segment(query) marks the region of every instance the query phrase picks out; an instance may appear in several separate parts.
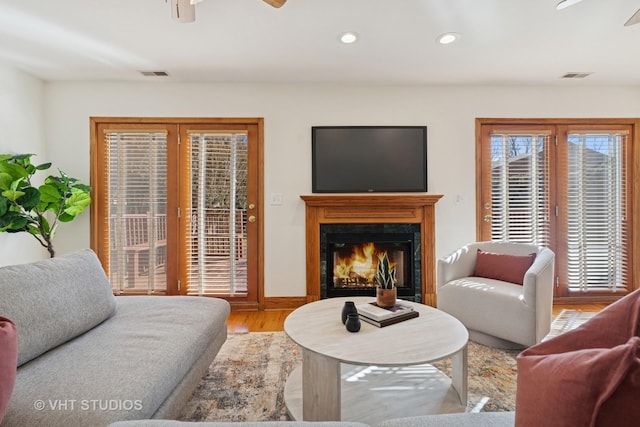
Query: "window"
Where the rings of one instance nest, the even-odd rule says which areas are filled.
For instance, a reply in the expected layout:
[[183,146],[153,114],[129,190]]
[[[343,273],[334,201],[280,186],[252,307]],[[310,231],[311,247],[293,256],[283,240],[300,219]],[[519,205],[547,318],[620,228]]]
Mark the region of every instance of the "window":
[[633,158],[632,142],[635,121],[631,124],[602,120],[554,122],[550,120],[527,123],[493,122],[482,120],[479,139],[479,240],[507,240],[538,244],[549,247],[556,253],[556,297],[565,298],[622,295],[634,289],[631,266],[633,243],[631,234],[632,178],[630,165]]
[[187,201],[190,226],[185,228],[186,249],[189,262],[187,266],[187,293],[193,295],[244,295],[247,291],[246,234],[247,212],[246,208],[247,156],[247,132],[235,132],[194,133],[190,132],[188,145],[191,195]]
[[105,228],[109,230],[109,266],[108,275],[115,293],[120,293],[129,290],[145,290],[149,293],[167,292],[166,278],[167,234],[167,132],[142,130],[137,131],[133,130],[112,130],[104,132],[103,159],[107,173],[104,178],[108,196],[107,214],[101,219],[105,222]]

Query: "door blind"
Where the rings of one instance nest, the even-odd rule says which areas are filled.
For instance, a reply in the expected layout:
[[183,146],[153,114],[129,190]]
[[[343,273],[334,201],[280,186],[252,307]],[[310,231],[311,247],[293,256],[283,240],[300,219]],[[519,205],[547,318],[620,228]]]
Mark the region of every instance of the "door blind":
[[248,143],[247,132],[189,132],[190,188],[190,205],[187,219],[190,225],[186,229],[187,274],[188,278],[187,294],[192,295],[235,296],[246,296],[248,291],[247,277],[246,204]]
[[550,242],[549,193],[549,151],[550,135],[542,133],[517,134],[491,133],[491,240],[507,240],[515,242],[539,244],[548,247]]
[[140,291],[148,293],[166,292],[166,219],[167,139],[166,132],[130,131],[105,131],[105,156],[104,163],[108,171],[105,186],[108,190],[108,213],[105,218],[109,232],[109,255],[108,266],[109,279],[116,294],[126,291]]
[[628,268],[627,239],[628,241],[626,182],[627,182],[625,162],[628,135],[624,133],[569,133],[567,137],[567,197],[568,283],[569,289],[584,291],[588,289],[613,290],[626,283]]

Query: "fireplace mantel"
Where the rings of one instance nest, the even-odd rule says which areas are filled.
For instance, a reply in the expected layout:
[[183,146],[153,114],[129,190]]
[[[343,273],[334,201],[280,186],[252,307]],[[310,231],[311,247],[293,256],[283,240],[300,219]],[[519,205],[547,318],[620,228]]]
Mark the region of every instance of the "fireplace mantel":
[[378,193],[374,194],[323,194],[301,195],[306,205],[306,262],[307,302],[320,300],[320,224],[375,223],[420,223],[421,249],[422,253],[421,266],[422,302],[432,306],[436,305],[435,274],[435,204],[443,195],[419,193]]

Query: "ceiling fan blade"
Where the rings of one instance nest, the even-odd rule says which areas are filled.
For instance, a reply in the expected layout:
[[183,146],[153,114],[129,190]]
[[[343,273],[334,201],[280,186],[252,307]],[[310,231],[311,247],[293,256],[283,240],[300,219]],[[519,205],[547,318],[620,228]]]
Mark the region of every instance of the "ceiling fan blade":
[[272,6],[272,7],[279,8],[285,4],[287,0],[262,0],[266,3]]
[[630,26],[635,24],[640,23],[640,10],[639,8],[624,25],[625,26]]

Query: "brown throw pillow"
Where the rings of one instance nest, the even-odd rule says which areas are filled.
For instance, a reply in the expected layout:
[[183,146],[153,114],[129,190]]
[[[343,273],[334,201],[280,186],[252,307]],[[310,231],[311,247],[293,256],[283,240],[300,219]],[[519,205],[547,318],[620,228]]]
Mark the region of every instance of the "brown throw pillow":
[[623,427],[637,426],[640,419],[640,290],[636,290],[610,306],[576,329],[526,349],[517,358],[516,426],[531,426],[535,425],[556,426],[576,425],[606,427],[610,426]]
[[522,285],[526,271],[528,270],[535,260],[536,254],[534,253],[522,256],[487,252],[478,249],[473,276],[494,279]]
[[0,423],[3,418],[14,387],[17,367],[17,330],[15,324],[8,319],[0,316]]

